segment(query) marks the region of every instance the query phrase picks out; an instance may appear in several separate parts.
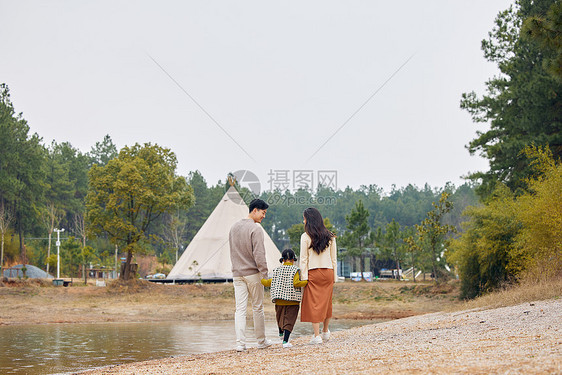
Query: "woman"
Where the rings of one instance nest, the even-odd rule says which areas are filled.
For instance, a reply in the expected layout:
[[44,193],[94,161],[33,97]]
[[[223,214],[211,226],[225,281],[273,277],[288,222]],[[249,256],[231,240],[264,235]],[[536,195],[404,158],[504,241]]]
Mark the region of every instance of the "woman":
[[[329,322],[332,315],[332,303],[333,285],[337,280],[337,253],[335,235],[329,231],[325,226],[320,212],[314,208],[308,208],[303,212],[305,232],[301,235],[300,250],[301,259],[300,264],[302,280],[308,280],[308,284],[304,289],[301,308],[301,322],[312,322],[314,335],[309,344],[319,344],[330,339]],[[320,336],[320,322],[323,322],[322,336]]]

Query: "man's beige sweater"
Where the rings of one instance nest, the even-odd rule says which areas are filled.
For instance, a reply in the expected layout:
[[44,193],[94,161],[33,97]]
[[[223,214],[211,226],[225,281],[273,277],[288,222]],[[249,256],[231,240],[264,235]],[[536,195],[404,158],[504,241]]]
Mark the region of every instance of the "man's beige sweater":
[[268,277],[268,270],[265,252],[263,228],[251,219],[247,218],[239,221],[232,226],[229,235],[230,253],[232,265],[233,277],[247,276],[260,273],[264,279]]

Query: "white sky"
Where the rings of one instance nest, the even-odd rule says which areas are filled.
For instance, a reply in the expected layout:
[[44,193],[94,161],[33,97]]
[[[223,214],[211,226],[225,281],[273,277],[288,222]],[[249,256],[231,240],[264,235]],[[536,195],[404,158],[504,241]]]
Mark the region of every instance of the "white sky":
[[[491,29],[496,15],[514,2],[505,0],[301,1],[0,1],[0,81],[9,84],[14,105],[46,143],[67,141],[85,152],[108,133],[119,147],[147,141],[171,148],[178,156],[180,175],[198,169],[211,185],[240,168],[255,172],[266,189],[269,170],[337,170],[338,188],[376,184],[388,191],[393,183],[400,187],[408,184],[442,186],[449,180],[458,185],[469,171],[488,170],[487,160],[469,154],[465,146],[483,126],[474,124],[467,113],[458,108],[462,92],[484,92],[484,82],[498,72],[494,65],[485,61],[479,44]],[[413,58],[309,161],[310,156],[413,54]],[[151,57],[234,138],[242,150],[158,67]]]

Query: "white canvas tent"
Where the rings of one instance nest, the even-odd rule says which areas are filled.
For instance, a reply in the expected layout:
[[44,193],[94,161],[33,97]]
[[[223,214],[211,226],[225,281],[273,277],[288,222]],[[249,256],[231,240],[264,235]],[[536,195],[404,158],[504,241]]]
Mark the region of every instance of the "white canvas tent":
[[[192,240],[167,277],[172,280],[232,280],[229,240],[229,231],[233,224],[248,216],[249,211],[248,207],[234,187],[230,187],[216,207]],[[270,272],[279,265],[280,252],[265,230],[264,230],[266,258]]]

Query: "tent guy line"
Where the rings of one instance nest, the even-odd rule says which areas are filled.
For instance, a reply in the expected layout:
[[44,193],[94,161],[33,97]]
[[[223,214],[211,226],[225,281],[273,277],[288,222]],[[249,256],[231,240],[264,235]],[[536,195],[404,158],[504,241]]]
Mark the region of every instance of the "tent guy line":
[[213,252],[209,258],[208,257],[203,263],[199,264],[197,270],[194,270],[194,271],[193,275],[196,276],[198,275],[203,268],[203,267],[207,265],[207,263],[215,257],[224,246],[228,244],[229,246],[229,252],[230,250],[229,239],[227,239],[223,244],[219,246],[217,250]]
[[201,110],[234,142],[252,161],[257,162],[237,141],[217,122],[193,97],[157,62],[150,54],[146,53],[149,58],[173,81]]
[[363,102],[355,112],[335,131],[316,151],[308,158],[306,162],[308,162],[328,143],[350,120],[375,96],[394,76],[414,57],[416,53],[414,53],[380,86],[377,89],[367,100]]

